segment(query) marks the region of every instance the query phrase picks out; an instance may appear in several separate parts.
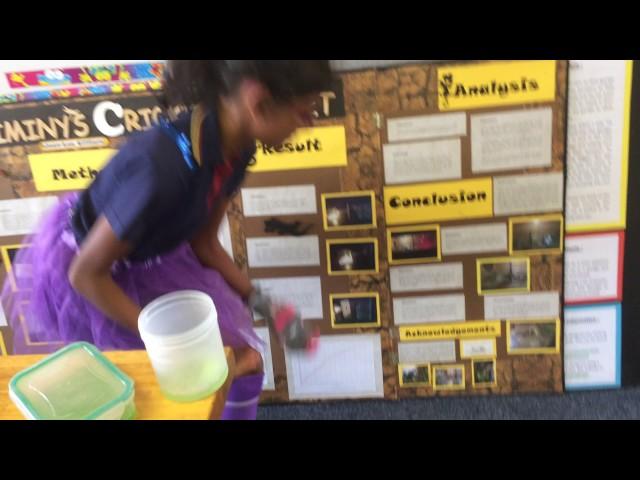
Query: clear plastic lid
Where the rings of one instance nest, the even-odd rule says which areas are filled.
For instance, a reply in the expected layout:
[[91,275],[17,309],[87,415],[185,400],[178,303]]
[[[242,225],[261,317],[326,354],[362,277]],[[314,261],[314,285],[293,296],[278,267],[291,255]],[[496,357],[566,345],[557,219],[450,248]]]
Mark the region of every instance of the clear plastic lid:
[[65,420],[80,419],[121,418],[126,415],[130,415],[133,408],[134,382],[105,357],[95,346],[85,342],[78,342],[67,346],[14,376],[9,383],[11,398],[26,417],[33,419],[52,420],[56,419]]

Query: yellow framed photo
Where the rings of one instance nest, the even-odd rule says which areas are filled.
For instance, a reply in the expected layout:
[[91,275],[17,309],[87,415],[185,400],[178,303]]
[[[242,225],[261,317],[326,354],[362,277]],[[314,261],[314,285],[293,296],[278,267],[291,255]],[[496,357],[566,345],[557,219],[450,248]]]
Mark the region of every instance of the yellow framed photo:
[[473,388],[484,388],[497,386],[497,379],[496,358],[478,358],[472,360],[472,384]]
[[330,307],[332,328],[338,329],[343,328],[373,328],[381,326],[380,307],[380,300],[379,293],[358,293],[330,294]]
[[517,354],[556,354],[560,352],[561,332],[560,318],[554,319],[507,320],[507,352],[512,355]]
[[[0,253],[7,275],[11,288],[14,293],[18,291],[17,283],[16,278],[16,269],[14,265],[15,257],[19,250],[25,247],[31,246],[27,244],[22,245],[20,244],[14,244],[12,245],[5,245],[0,247]],[[28,291],[31,289],[26,289],[24,290]]]
[[389,263],[393,265],[400,264],[412,264],[437,262],[441,260],[441,252],[440,229],[440,225],[419,225],[410,227],[399,227],[387,229],[387,250]]
[[399,385],[401,388],[422,387],[428,387],[432,386],[431,381],[431,368],[429,363],[423,364],[398,364],[398,371]]
[[530,259],[527,257],[503,257],[499,258],[485,258],[477,259],[477,289],[478,295],[497,294],[507,294],[525,292],[530,291],[531,277]]
[[62,345],[65,343],[61,341],[33,341],[29,332],[27,323],[25,315],[25,308],[30,302],[24,301],[18,304],[18,315],[24,338],[24,341],[27,346],[37,346],[58,345]]
[[465,379],[465,366],[462,364],[451,364],[449,365],[441,365],[433,366],[433,371],[432,375],[433,379],[433,390],[463,390],[466,388]]
[[378,242],[377,238],[370,237],[368,238],[352,238],[330,239],[326,241],[327,255],[327,266],[329,275],[353,275],[378,273],[379,266],[378,255]]
[[321,195],[321,200],[324,230],[327,231],[340,231],[353,230],[372,229],[377,227],[375,191],[371,190],[359,191],[332,193],[325,193]]
[[564,234],[564,218],[562,214],[515,217],[509,219],[509,252],[511,255],[518,254],[533,255],[540,254],[561,254],[563,250]]

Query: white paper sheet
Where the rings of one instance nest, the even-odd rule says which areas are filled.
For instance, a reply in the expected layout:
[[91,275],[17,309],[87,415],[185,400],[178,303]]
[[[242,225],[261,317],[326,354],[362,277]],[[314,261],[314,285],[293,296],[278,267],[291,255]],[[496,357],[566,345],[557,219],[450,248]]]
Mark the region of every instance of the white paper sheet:
[[261,327],[259,328],[255,328],[255,331],[260,338],[265,342],[264,351],[262,353],[264,368],[264,373],[263,390],[275,390],[275,385],[273,365],[270,337],[268,327]]
[[398,343],[398,353],[399,363],[443,363],[456,361],[456,357],[455,340],[449,341],[412,342],[403,343],[403,342]]
[[543,108],[471,115],[471,142],[472,172],[478,173],[513,170],[535,167],[546,167],[551,165],[552,143],[552,108]]
[[303,236],[299,237],[279,236],[272,237],[246,238],[248,262],[250,268],[286,267],[303,266],[320,266],[319,236]]
[[494,223],[490,224],[466,225],[465,226],[445,227],[441,229],[442,255],[454,255],[478,253],[499,252],[504,252],[508,250],[508,240],[507,225],[504,223]]
[[0,304],[0,327],[7,327],[8,325],[6,317],[4,310],[4,306]]
[[258,285],[265,294],[270,295],[277,300],[293,304],[300,312],[302,319],[323,319],[323,305],[321,287],[321,279],[317,276],[301,276],[295,277],[256,279],[252,281]]
[[481,358],[494,357],[497,355],[496,348],[496,339],[473,339],[471,340],[460,340],[460,354],[461,358]]
[[458,289],[463,289],[463,266],[461,262],[432,265],[390,267],[391,291],[395,293],[406,292]]
[[416,183],[423,181],[430,181],[461,178],[461,143],[459,138],[409,143],[389,144],[383,145],[383,151],[385,178],[386,184]]
[[463,321],[466,319],[465,310],[465,296],[462,294],[455,294],[451,295],[441,295],[414,297],[393,298],[394,325],[418,324]]
[[388,137],[388,142],[398,142],[425,139],[466,136],[466,114],[462,112],[425,115],[388,119],[387,123]]
[[559,292],[531,292],[533,293],[506,295],[488,295],[484,297],[484,319],[489,320],[537,319],[542,318],[558,318],[560,315],[560,299]]
[[285,349],[285,356],[288,380],[289,396],[292,399],[352,398],[384,397],[383,385],[381,340],[379,334],[357,334],[355,335],[333,335],[320,337],[317,351],[312,355]]
[[288,215],[317,214],[316,190],[315,185],[295,185],[293,186],[277,187],[243,188],[241,191],[243,207],[243,213],[245,217]]
[[493,183],[494,187],[494,212],[496,216],[519,214],[554,212],[560,212],[563,208],[563,175],[560,171],[551,173],[494,177]]
[[626,180],[623,176],[623,163],[627,161],[624,142],[626,61],[622,60],[570,60],[567,144],[567,229],[589,225],[615,223],[621,226],[624,221],[622,213],[623,209],[621,189]]
[[565,330],[564,353],[565,385],[567,389],[620,386],[620,318],[620,304],[613,305],[601,305],[590,307],[565,308],[564,326]]
[[618,293],[619,261],[619,237],[615,232],[590,236],[567,236],[565,242],[565,302],[572,302],[607,300],[615,299]]
[[227,215],[225,214],[221,222],[218,233],[218,238],[224,250],[228,253],[231,258],[234,258],[232,242],[229,220]]
[[25,235],[33,233],[43,215],[58,202],[58,198],[53,196],[5,200],[0,201],[0,236],[12,236]]

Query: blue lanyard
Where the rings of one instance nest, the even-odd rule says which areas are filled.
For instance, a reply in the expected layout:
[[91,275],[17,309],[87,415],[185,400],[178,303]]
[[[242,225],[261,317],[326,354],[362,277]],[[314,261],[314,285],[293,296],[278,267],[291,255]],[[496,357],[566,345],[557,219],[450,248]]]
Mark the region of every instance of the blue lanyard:
[[192,151],[191,143],[185,133],[181,132],[170,122],[165,117],[161,117],[159,121],[162,131],[170,137],[174,141],[181,152],[185,161],[188,165],[189,169],[193,171],[197,168]]

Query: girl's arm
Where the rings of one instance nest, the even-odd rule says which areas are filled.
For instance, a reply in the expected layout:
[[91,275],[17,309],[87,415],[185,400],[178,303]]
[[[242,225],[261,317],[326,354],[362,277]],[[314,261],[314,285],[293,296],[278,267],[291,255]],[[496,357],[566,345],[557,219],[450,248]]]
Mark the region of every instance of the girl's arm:
[[134,332],[138,332],[138,317],[141,311],[140,306],[133,302],[113,280],[111,272],[111,268],[114,262],[125,257],[131,250],[130,245],[118,239],[108,221],[104,216],[100,216],[95,223],[72,262],[68,272],[68,276],[73,288],[112,320]]
[[244,299],[248,299],[253,290],[249,277],[243,272],[238,267],[219,242],[218,236],[218,232],[220,224],[229,204],[229,200],[225,200],[218,203],[218,205],[214,210],[206,226],[192,239],[191,244],[194,251],[200,262],[206,267],[217,270],[234,290]]

